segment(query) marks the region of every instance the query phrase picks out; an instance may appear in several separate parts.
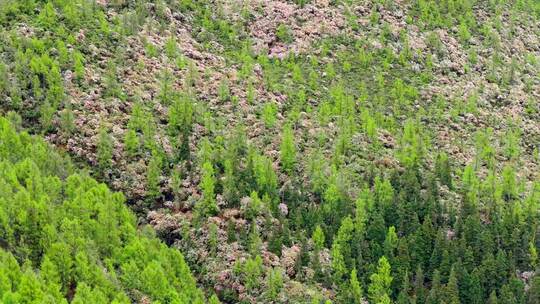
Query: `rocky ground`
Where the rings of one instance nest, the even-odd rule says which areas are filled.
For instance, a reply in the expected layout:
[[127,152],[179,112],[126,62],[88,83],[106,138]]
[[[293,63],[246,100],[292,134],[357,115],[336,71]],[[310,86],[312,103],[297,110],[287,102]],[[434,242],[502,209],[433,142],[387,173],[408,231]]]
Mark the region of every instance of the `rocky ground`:
[[[176,152],[167,135],[168,107],[160,98],[167,77],[172,91],[191,92],[196,99],[196,118],[189,148],[196,157],[203,138],[225,134],[239,124],[245,126],[248,142],[270,158],[278,172],[282,126],[290,120],[290,90],[276,90],[268,86],[267,71],[259,62],[251,61],[252,72],[248,81],[241,74],[246,63],[239,59],[241,51],[219,39],[202,39],[211,31],[195,23],[195,13],[177,11],[148,4],[149,15],[138,32],[113,50],[87,45],[85,73],[82,84],[77,84],[69,70],[63,74],[66,91],[75,119],[76,132],[67,135],[58,128],[47,134],[47,140],[89,164],[97,165],[97,149],[100,128],[108,128],[114,147],[112,167],[103,178],[116,189],[126,193],[132,204],[141,206],[142,222],[150,222],[164,239],[180,248],[199,274],[201,284],[213,286],[216,292],[231,290],[238,294],[238,300],[257,303],[257,295],[247,292],[235,272],[235,265],[249,258],[246,248],[237,242],[227,242],[227,228],[231,223],[240,230],[250,231],[242,209],[224,209],[199,227],[189,226],[192,219],[191,203],[200,198],[198,172],[184,176],[180,189],[175,189],[169,172],[184,165],[170,164],[171,169],[163,172],[160,185],[162,193],[181,193],[175,196],[165,194],[149,207],[147,203],[147,169],[151,156],[147,150],[135,158],[126,156],[123,141],[135,102],[139,102],[150,113],[156,130],[154,137],[168,156]],[[347,49],[350,39],[360,41],[371,51],[391,50],[395,55],[407,48],[412,55],[407,65],[407,73],[418,75],[427,69],[426,59],[432,60],[430,81],[414,85],[418,93],[404,113],[426,113],[421,122],[429,162],[432,166],[437,152],[446,152],[455,162],[457,176],[467,164],[483,165],[476,144],[479,132],[489,132],[489,144],[493,147],[499,166],[511,161],[516,166],[520,180],[526,185],[539,178],[540,118],[540,22],[526,18],[514,23],[508,7],[499,17],[478,4],[472,11],[479,26],[485,26],[490,36],[475,34],[464,44],[459,37],[459,26],[443,29],[425,30],[411,20],[411,4],[407,1],[397,1],[388,7],[376,7],[369,3],[335,5],[328,0],[314,0],[302,7],[290,1],[215,1],[216,17],[230,22],[242,41],[250,41],[253,54],[268,54],[269,60],[285,60],[296,55],[305,67],[315,55],[320,62],[316,77],[324,79],[327,73],[322,67],[326,63],[343,64],[337,52],[324,52],[324,41],[334,50]],[[296,144],[306,157],[299,160],[298,177],[308,182],[310,156],[321,149],[328,165],[340,130],[337,122],[321,123],[316,114],[331,88],[330,83],[322,81],[319,89],[323,94],[309,94],[306,108],[299,111],[294,130]],[[371,148],[372,139],[359,132],[352,135],[352,148],[345,165],[353,177],[364,163],[371,162],[381,171],[400,166],[396,153],[399,149],[401,132],[396,132],[406,120],[408,114],[395,118],[396,128],[377,128],[376,137],[383,145]],[[285,271],[286,299],[309,299],[312,294],[320,293],[331,296],[334,290],[309,283],[309,269],[304,270],[308,279],[296,280],[295,263],[300,248],[298,242],[284,249],[281,257],[271,253],[263,241],[261,255],[264,266],[281,266]],[[115,75],[123,93],[121,97],[106,97],[105,89],[111,61],[116,63]],[[504,152],[513,129],[518,132],[519,159],[511,158]],[[261,113],[269,103],[277,108],[274,127],[266,127]],[[217,226],[218,249],[212,254],[209,248],[209,226],[212,222]],[[127,14],[107,1],[99,1],[106,9],[108,19]],[[376,107],[378,101],[369,96],[365,102],[353,93],[357,109]],[[166,44],[171,39],[177,43],[179,52],[174,59],[165,53]],[[375,70],[370,70],[359,79],[371,84],[376,78]],[[264,239],[265,216],[260,215],[255,222]],[[329,268],[329,251],[320,252],[323,269]],[[224,101],[219,94],[225,83],[232,98]],[[346,89],[356,92],[358,83],[352,83],[343,75]],[[292,72],[283,73],[276,82],[288,83]],[[278,179],[285,188],[290,178],[281,173]],[[79,44],[85,44],[85,34],[82,30],[77,38]],[[247,84],[253,87],[254,100],[250,100]],[[349,190],[356,193],[361,186],[353,183]],[[208,122],[206,113],[211,113],[212,120]],[[499,23],[513,25],[498,28]]]

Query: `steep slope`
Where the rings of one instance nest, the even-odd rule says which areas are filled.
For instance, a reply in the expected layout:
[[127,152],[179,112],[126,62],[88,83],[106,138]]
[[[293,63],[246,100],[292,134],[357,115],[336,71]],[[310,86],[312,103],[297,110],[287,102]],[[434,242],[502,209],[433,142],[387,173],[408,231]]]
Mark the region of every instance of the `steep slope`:
[[84,172],[77,172],[68,159],[55,152],[41,139],[17,131],[5,118],[0,119],[0,302],[5,303],[147,303],[151,301],[165,303],[204,303],[203,293],[198,289],[181,253],[177,250],[168,248],[156,238],[151,228],[137,229],[135,217],[125,205],[124,196],[120,193],[111,192],[106,185],[98,183]]
[[91,175],[126,194],[142,223],[150,223],[167,244],[180,248],[202,285],[228,303],[335,301],[339,303],[381,302],[418,303],[484,303],[495,298],[535,303],[538,281],[540,136],[540,5],[534,0],[498,1],[461,0],[361,1],[262,1],[66,1],[9,1],[0,8],[2,61],[0,65],[0,110],[84,163],[92,165]]

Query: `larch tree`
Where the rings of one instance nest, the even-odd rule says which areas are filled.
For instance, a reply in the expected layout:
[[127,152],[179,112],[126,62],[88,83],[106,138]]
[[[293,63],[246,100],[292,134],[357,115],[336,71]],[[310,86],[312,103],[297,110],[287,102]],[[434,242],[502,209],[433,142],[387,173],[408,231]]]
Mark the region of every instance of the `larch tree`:
[[391,275],[391,267],[386,257],[384,256],[379,259],[377,270],[378,271],[370,276],[370,283],[368,287],[368,291],[369,299],[374,303],[389,303],[391,290],[390,288],[393,279]]
[[294,171],[294,168],[296,160],[296,149],[294,141],[294,137],[293,132],[290,125],[286,125],[283,129],[282,135],[281,150],[280,158],[282,167],[284,171],[290,174]]
[[202,192],[202,197],[196,207],[197,211],[199,211],[201,216],[205,216],[214,215],[218,213],[219,209],[217,205],[215,195],[216,179],[214,173],[214,169],[211,163],[208,161],[203,164],[202,171],[202,177],[199,186]]

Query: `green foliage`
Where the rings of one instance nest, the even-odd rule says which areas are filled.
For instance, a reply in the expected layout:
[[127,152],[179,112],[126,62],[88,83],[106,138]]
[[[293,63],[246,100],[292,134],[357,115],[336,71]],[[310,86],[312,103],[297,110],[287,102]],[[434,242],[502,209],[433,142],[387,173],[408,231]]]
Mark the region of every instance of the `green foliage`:
[[272,301],[277,299],[278,296],[283,288],[284,285],[282,275],[282,269],[281,269],[277,267],[276,268],[272,268],[268,270],[267,275],[267,295],[268,299]]
[[356,269],[351,270],[349,286],[350,284],[350,303],[359,304],[363,303],[362,302],[362,289],[359,281],[358,280],[357,273]]
[[179,55],[179,49],[175,38],[173,37],[171,37],[166,40],[164,48],[165,48],[165,52],[167,56],[170,59],[174,59],[178,57]]
[[276,36],[279,41],[285,43],[290,43],[292,42],[294,38],[291,31],[287,25],[283,23],[282,23],[277,27],[276,32]]
[[424,144],[421,135],[421,131],[417,124],[409,119],[405,124],[402,137],[400,142],[401,148],[399,152],[399,158],[402,163],[407,166],[414,166],[418,164],[424,154]]
[[215,181],[214,169],[212,165],[208,160],[202,165],[202,176],[201,181],[199,186],[201,190],[202,194],[202,199],[196,204],[196,209],[202,216],[206,216],[215,215],[219,210],[216,202],[215,193],[216,179]]
[[253,220],[258,216],[261,214],[263,207],[263,203],[261,199],[259,197],[257,192],[253,191],[250,196],[250,198],[247,204],[247,206],[243,206],[241,207],[245,207],[244,213],[244,217],[249,220]]
[[293,132],[290,125],[286,125],[283,129],[282,136],[280,157],[283,170],[288,173],[292,175],[296,161],[296,149],[294,141]]
[[313,233],[312,238],[314,245],[317,250],[322,250],[320,249],[324,248],[325,242],[325,238],[324,233],[320,226],[318,224],[315,229]]
[[[248,287],[242,298],[236,289],[222,288],[217,295],[225,302],[324,302],[318,291],[323,287],[335,303],[359,303],[364,285],[366,296],[372,303],[427,304],[473,303],[537,303],[535,278],[529,279],[527,292],[515,274],[537,269],[539,189],[533,173],[538,163],[537,133],[526,127],[538,121],[538,103],[534,97],[538,60],[534,51],[522,51],[519,43],[508,49],[507,44],[531,34],[540,12],[534,1],[414,0],[406,3],[378,0],[368,5],[367,21],[359,19],[356,1],[330,1],[328,11],[344,15],[337,35],[318,35],[319,30],[326,32],[327,19],[314,29],[302,16],[313,7],[303,0],[293,1],[305,10],[294,11],[270,33],[269,50],[253,40],[253,20],[269,8],[259,4],[194,1],[109,1],[106,6],[83,0],[10,1],[0,4],[0,112],[7,113],[13,129],[45,134],[51,142],[74,153],[85,140],[87,115],[102,115],[105,123],[122,125],[126,113],[130,116],[123,138],[125,159],[118,159],[114,146],[118,137],[102,128],[94,139],[97,148],[79,155],[97,164],[96,177],[124,190],[137,208],[141,200],[167,206],[158,213],[195,213],[194,221],[183,221],[181,231],[160,231],[159,236],[188,250],[202,287],[216,287],[215,266],[224,261],[218,243],[225,227],[198,220],[214,214],[227,221],[227,240],[243,254],[250,251],[250,268],[243,261],[231,279]],[[0,137],[0,303],[201,303],[201,298],[178,251],[166,250],[146,227],[138,233],[135,220],[108,190],[83,174],[73,182],[73,168],[58,156],[44,155],[42,145],[35,146],[28,135]],[[261,257],[298,246],[293,275],[277,268],[263,268]],[[176,38],[178,21],[190,28],[197,50],[192,53],[190,40],[182,52]],[[524,111],[500,128],[500,112],[521,105]],[[280,51],[307,30],[309,46]],[[141,199],[129,182],[146,179],[148,192]],[[455,63],[455,38],[460,42],[466,61]],[[469,85],[454,91],[459,79],[481,84],[471,93]],[[396,28],[387,17],[398,13],[406,24]],[[203,263],[199,250],[209,250],[212,263]],[[220,79],[216,91],[208,90],[211,79]],[[253,123],[243,132],[235,133],[234,126]],[[255,113],[266,128],[260,129],[252,118]],[[200,147],[197,158],[191,158],[192,146]],[[474,159],[470,162],[470,144],[475,144]],[[216,294],[209,302],[219,302]]]
[[256,288],[259,287],[260,281],[259,279],[263,272],[262,258],[258,255],[254,258],[248,258],[243,266],[243,270],[244,278],[245,285],[248,291],[252,291]]
[[189,160],[191,156],[190,149],[190,138],[194,121],[194,109],[192,100],[187,96],[181,95],[174,100],[172,105],[169,109],[169,115],[168,128],[169,134],[178,148],[178,155],[180,160]]
[[[166,302],[181,299],[201,303],[203,298],[181,254],[175,249],[170,249],[156,239],[149,230],[145,233],[137,233],[136,220],[124,204],[123,194],[112,192],[104,185],[84,174],[76,174],[70,162],[54,152],[44,142],[25,133],[16,133],[6,119],[0,118],[0,139],[4,144],[0,149],[0,183],[5,191],[0,194],[0,221],[3,247],[0,251],[0,296],[5,303],[67,303],[67,291],[73,292],[72,303],[127,303],[139,301],[143,294],[153,300]],[[163,275],[163,269],[169,269],[167,276]],[[143,293],[138,296],[135,289]]]
[[124,139],[124,147],[126,152],[129,157],[133,157],[137,155],[139,153],[140,145],[139,138],[136,131],[132,129],[128,129],[125,134]]
[[269,102],[264,105],[262,113],[262,117],[266,127],[269,128],[273,127],[276,124],[277,107],[274,103]]
[[216,224],[214,223],[210,223],[208,228],[209,230],[209,250],[212,255],[215,255],[217,251],[218,243],[218,228]]
[[450,163],[448,156],[444,153],[442,153],[437,156],[435,167],[435,169],[438,179],[440,180],[441,184],[445,185],[450,189],[452,189],[453,185],[452,184],[452,171]]
[[124,98],[124,94],[121,85],[118,79],[118,73],[117,66],[112,62],[108,64],[106,73],[104,77],[104,86],[105,88],[104,93],[104,97]]
[[85,76],[84,58],[82,54],[77,51],[73,53],[73,66],[75,77],[76,80],[80,83],[84,80]]
[[390,303],[390,287],[393,279],[390,273],[391,272],[391,268],[386,257],[382,256],[379,260],[377,270],[378,271],[370,276],[370,283],[368,287],[368,291],[370,300],[374,303]]
[[231,94],[229,85],[229,81],[227,79],[223,79],[220,83],[219,87],[218,88],[218,96],[220,100],[220,101],[225,102],[230,100],[231,98]]

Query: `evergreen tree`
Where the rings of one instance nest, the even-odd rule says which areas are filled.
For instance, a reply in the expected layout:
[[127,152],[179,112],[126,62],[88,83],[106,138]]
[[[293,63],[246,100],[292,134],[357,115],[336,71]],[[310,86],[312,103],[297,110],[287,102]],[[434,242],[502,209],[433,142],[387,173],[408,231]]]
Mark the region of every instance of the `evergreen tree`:
[[338,282],[336,283],[342,282],[343,279],[346,274],[346,266],[344,258],[341,251],[341,244],[338,242],[334,242],[331,249],[332,266],[334,282]]
[[355,268],[352,269],[350,276],[349,288],[350,296],[350,303],[359,304],[363,303],[362,302],[362,290],[359,280],[358,282],[357,272]]
[[281,291],[283,287],[282,269],[278,268],[272,268],[268,270],[267,277],[267,291],[268,299],[272,301],[276,300]]
[[497,296],[495,291],[492,291],[490,294],[490,295],[487,301],[487,304],[497,304],[499,303],[498,300]]
[[452,304],[457,304],[461,303],[460,301],[459,294],[459,290],[457,274],[456,269],[453,267],[450,273],[449,279],[447,284],[446,287],[445,298],[447,303]]
[[426,303],[427,291],[424,285],[424,283],[425,279],[423,270],[421,266],[419,265],[416,271],[415,276],[414,287],[414,291],[416,298],[416,303],[422,304]]
[[537,303],[540,298],[540,275],[535,275],[532,279],[531,281],[529,290],[527,292],[527,304],[530,304]]
[[202,171],[202,176],[201,181],[199,185],[201,189],[202,193],[202,198],[199,202],[196,207],[197,211],[203,216],[214,215],[219,211],[216,201],[215,196],[215,187],[216,183],[214,173],[214,169],[211,163],[207,161],[203,164]]
[[370,283],[368,289],[369,299],[374,303],[384,303],[389,301],[391,291],[390,287],[393,279],[391,275],[391,267],[386,257],[382,256],[379,260],[377,270],[378,271],[370,276]]
[[384,243],[384,250],[385,256],[387,256],[391,259],[393,259],[394,255],[394,250],[397,248],[398,244],[398,237],[395,231],[395,227],[391,226],[388,230]]
[[245,263],[243,272],[245,276],[245,285],[248,291],[252,291],[259,286],[260,278],[263,270],[262,261],[261,257],[257,255],[255,258],[249,258]]
[[403,284],[399,292],[397,299],[396,304],[407,304],[411,303],[409,292],[410,292],[410,285],[408,272],[405,272],[404,277],[402,280]]
[[209,231],[209,245],[210,249],[209,252],[213,255],[215,255],[217,251],[218,243],[218,228],[216,224],[214,223],[210,223],[208,227]]
[[320,250],[324,247],[325,243],[325,238],[324,233],[320,226],[318,225],[317,225],[313,232],[312,236],[313,244],[314,242],[315,249]]
[[140,145],[138,136],[136,132],[132,129],[128,129],[124,137],[124,144],[125,150],[126,152],[129,157],[133,157],[137,155],[139,151],[139,145]]
[[283,129],[282,135],[281,150],[280,158],[282,167],[284,171],[290,174],[293,172],[296,160],[296,148],[294,142],[293,132],[290,125],[286,125]]
[[442,184],[448,186],[449,190],[453,188],[450,162],[448,156],[444,153],[440,153],[437,157],[435,168],[436,172],[438,178]]

